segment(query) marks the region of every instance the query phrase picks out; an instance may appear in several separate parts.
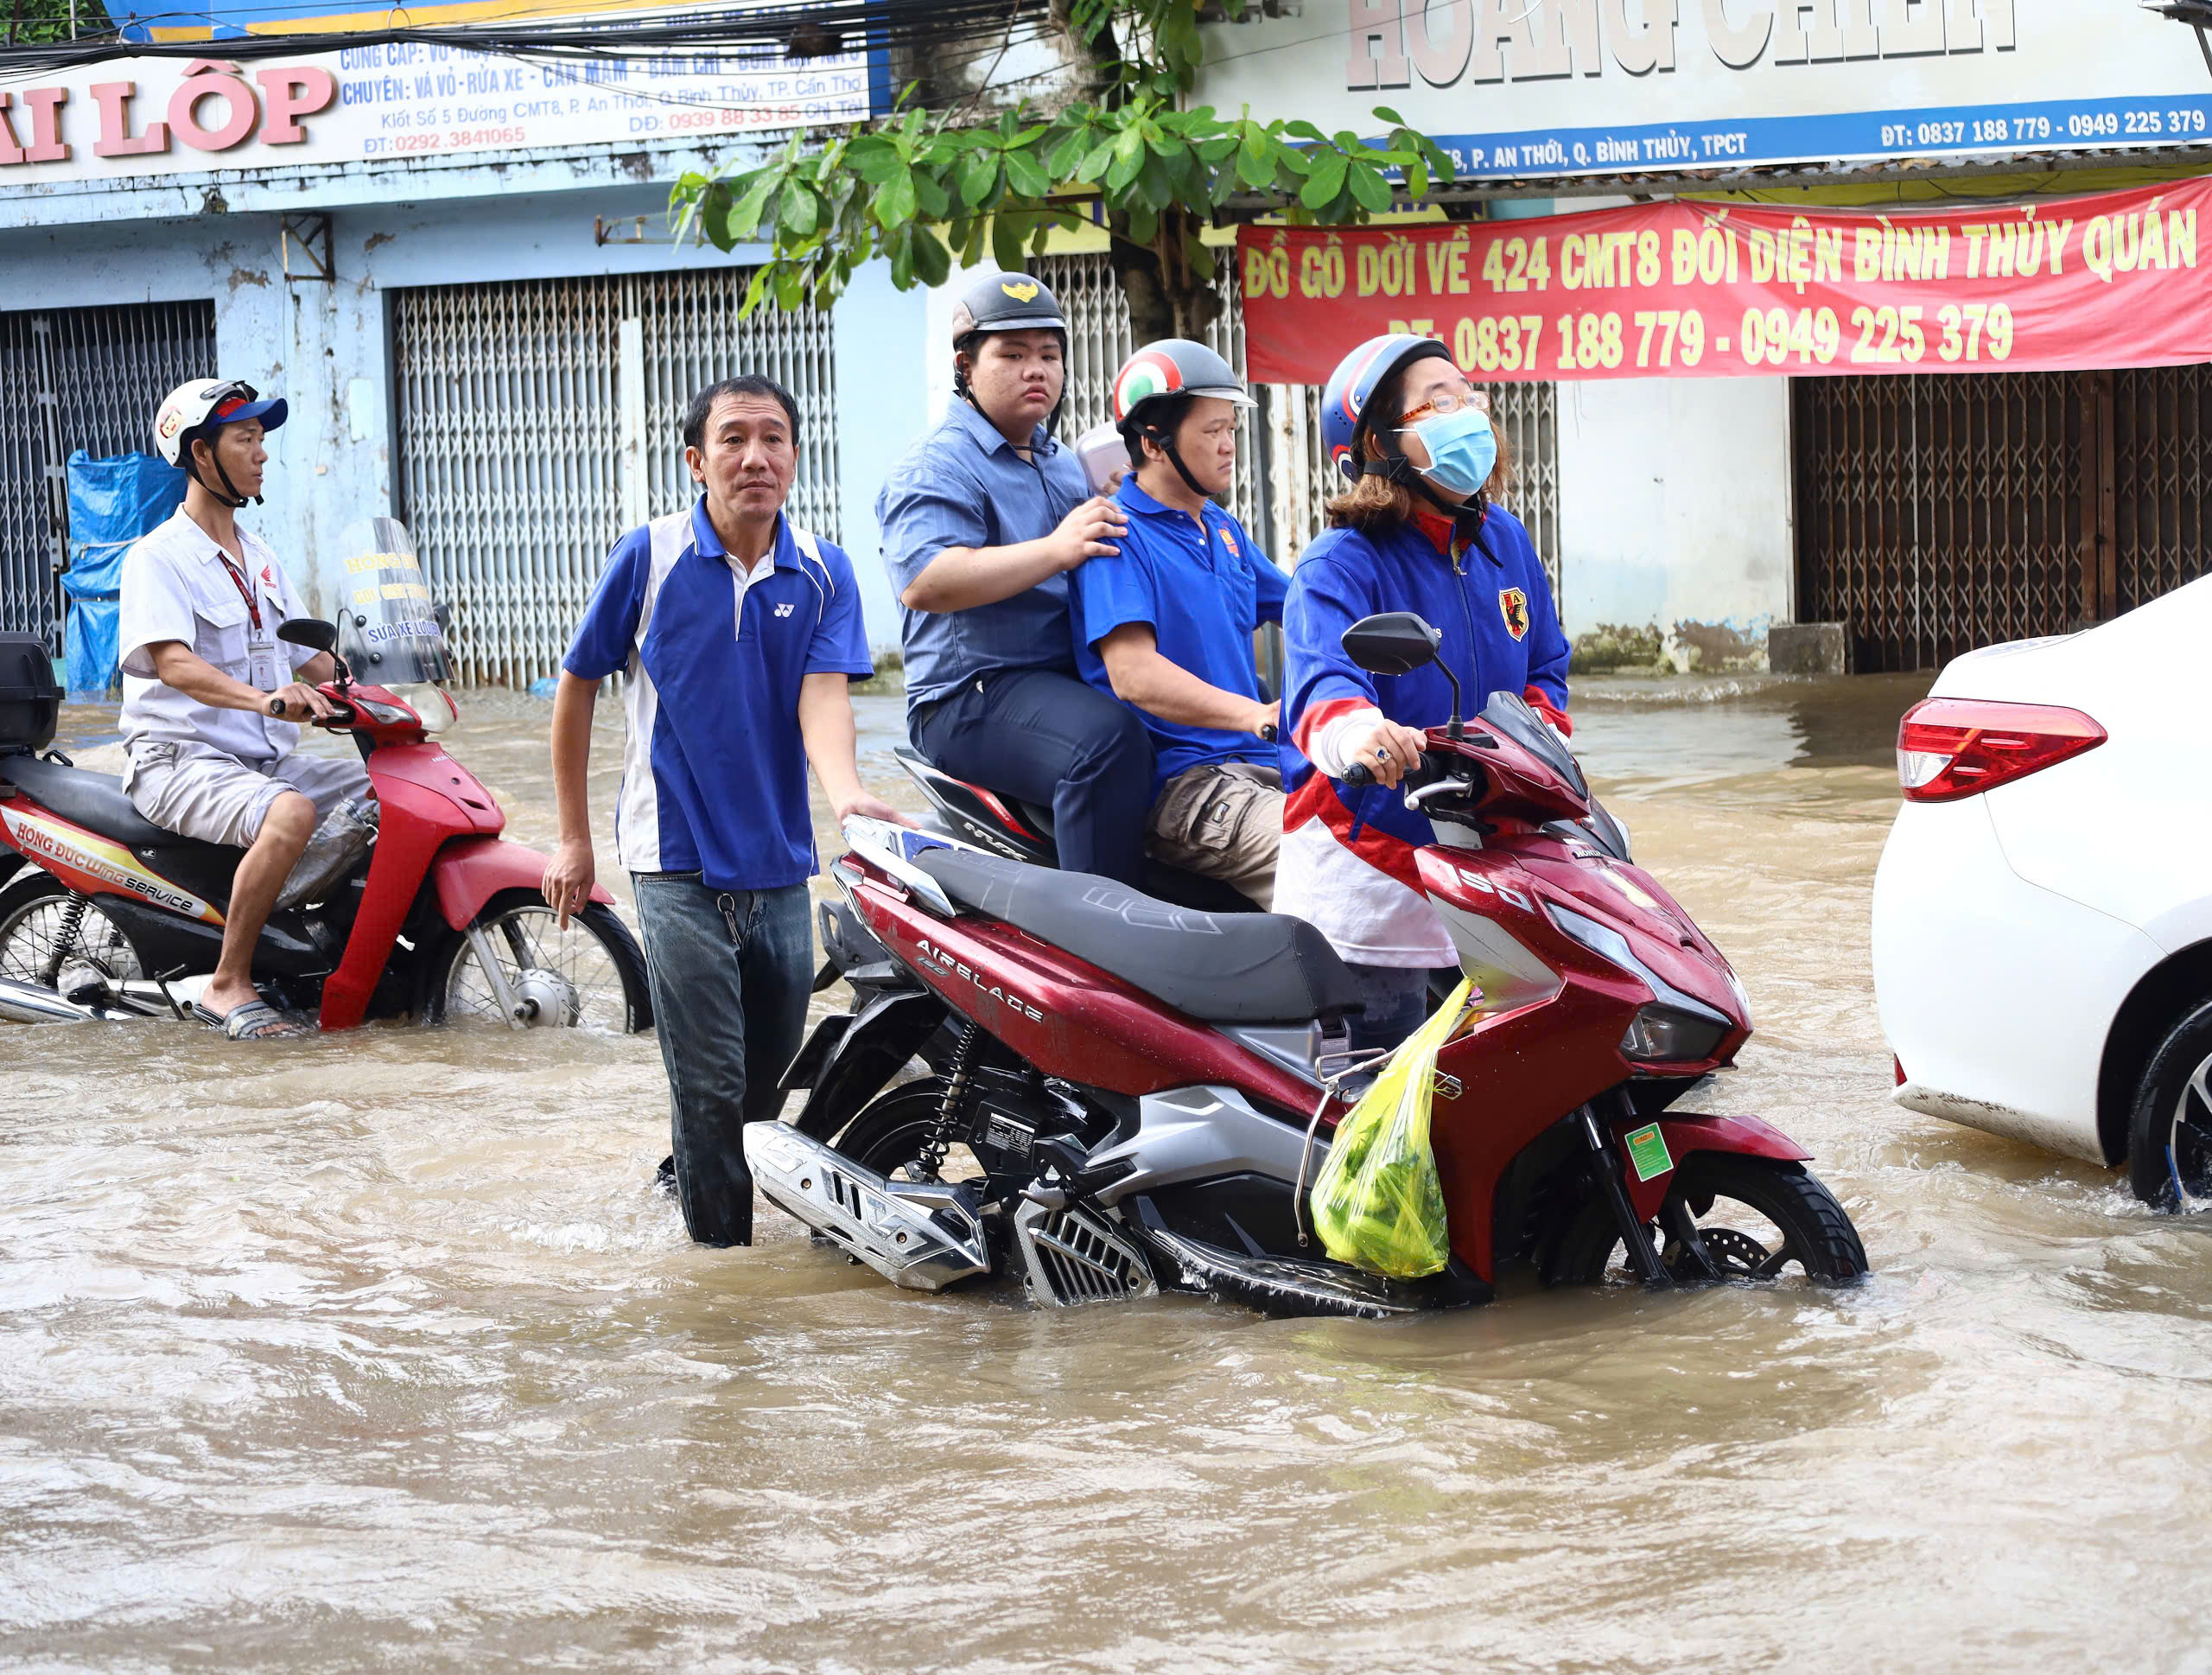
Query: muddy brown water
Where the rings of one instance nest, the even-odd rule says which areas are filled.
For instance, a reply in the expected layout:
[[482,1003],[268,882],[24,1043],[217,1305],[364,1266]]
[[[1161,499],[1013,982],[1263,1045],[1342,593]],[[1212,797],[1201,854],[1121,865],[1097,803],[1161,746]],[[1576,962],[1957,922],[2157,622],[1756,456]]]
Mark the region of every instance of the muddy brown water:
[[[1890,745],[1910,681],[1588,682],[1577,743],[1639,850],[1736,961],[1759,1030],[1712,1108],[1762,1111],[1805,1142],[1859,1225],[1877,1274],[1845,1292],[1511,1293],[1488,1309],[1401,1325],[1275,1322],[1191,1299],[1046,1313],[998,1295],[904,1295],[817,1247],[771,1210],[751,1251],[696,1251],[650,1176],[666,1145],[664,1089],[652,1041],[391,1028],[248,1049],[167,1022],[0,1031],[0,1666],[27,1671],[665,1669],[710,1671],[2207,1670],[2203,1531],[2212,1520],[2212,1229],[2151,1218],[2111,1175],[1896,1110],[1867,977],[1867,892],[1895,799]],[[551,836],[542,705],[485,693],[448,742],[499,793],[522,841]],[[897,700],[863,700],[868,768],[892,786]],[[607,715],[594,758],[602,863],[620,736]],[[85,709],[66,724],[92,761],[112,718]]]

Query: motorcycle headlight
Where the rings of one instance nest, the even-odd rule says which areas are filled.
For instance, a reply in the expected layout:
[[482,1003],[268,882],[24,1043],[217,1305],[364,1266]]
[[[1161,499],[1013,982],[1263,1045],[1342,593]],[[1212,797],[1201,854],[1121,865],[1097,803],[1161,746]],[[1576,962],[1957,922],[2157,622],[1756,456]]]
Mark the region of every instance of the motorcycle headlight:
[[[1735,1024],[1713,1009],[1674,988],[1636,956],[1619,932],[1554,903],[1546,903],[1548,915],[1560,930],[1594,953],[1640,979],[1656,999],[1640,1009],[1623,1038],[1619,1050],[1631,1062],[1680,1062],[1709,1059]],[[1740,987],[1730,972],[1732,986],[1741,999]]]
[[457,717],[457,707],[442,687],[433,682],[417,682],[393,687],[390,689],[414,710],[426,735],[434,736],[443,732]]
[[395,705],[356,697],[346,700],[357,712],[382,725],[395,725],[404,724],[414,718],[409,711]]
[[1708,1016],[1695,1016],[1656,1002],[1639,1009],[1622,1039],[1620,1050],[1624,1057],[1635,1062],[1684,1062],[1710,1059],[1728,1031],[1728,1026]]

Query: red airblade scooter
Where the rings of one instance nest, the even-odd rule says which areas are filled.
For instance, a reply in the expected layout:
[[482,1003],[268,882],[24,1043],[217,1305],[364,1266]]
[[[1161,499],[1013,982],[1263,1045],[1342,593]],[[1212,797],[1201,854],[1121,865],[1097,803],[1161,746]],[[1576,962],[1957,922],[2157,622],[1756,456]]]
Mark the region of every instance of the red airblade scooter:
[[[349,1029],[368,1018],[408,1013],[431,1023],[474,1016],[512,1029],[587,1025],[617,1032],[651,1025],[643,958],[603,888],[564,932],[538,892],[547,857],[500,836],[505,818],[487,789],[436,741],[454,719],[444,642],[406,532],[395,519],[358,525],[346,572],[359,584],[341,624],[298,618],[278,627],[278,638],[338,656],[337,678],[320,688],[335,713],[316,725],[350,736],[364,756],[375,795],[375,835],[272,913],[254,951],[254,982],[287,1009],[315,1009],[321,1029]],[[231,884],[244,850],[184,838],[144,821],[114,777],[79,768],[51,751],[54,706],[45,705],[41,728],[0,729],[0,877],[16,855],[35,869],[0,890],[0,1019],[31,1022],[184,1014],[217,960]]]
[[[1678,1111],[1675,1102],[1732,1061],[1751,1028],[1745,993],[1726,960],[1651,876],[1625,860],[1625,836],[1599,814],[1565,744],[1516,697],[1500,693],[1475,720],[1429,729],[1424,764],[1402,789],[1434,823],[1437,842],[1419,852],[1420,876],[1482,995],[1440,1055],[1432,1132],[1449,1220],[1451,1266],[1427,1281],[1389,1282],[1325,1258],[1311,1237],[1304,1201],[1333,1130],[1371,1069],[1351,1059],[1344,1020],[1359,1004],[1352,976],[1314,928],[1285,914],[1212,914],[1145,896],[1104,878],[1036,867],[940,837],[855,819],[831,875],[849,906],[823,908],[827,981],[842,973],[855,989],[855,1009],[819,1025],[785,1080],[811,1092],[797,1120],[748,1126],[746,1150],[764,1196],[899,1284],[931,1290],[1014,1267],[1038,1301],[1063,1303],[1184,1290],[1236,1298],[1274,1311],[1382,1315],[1488,1299],[1503,1269],[1526,1261],[1548,1284],[1598,1282],[1617,1268],[1651,1286],[1730,1280],[1849,1281],[1867,1265],[1852,1222],[1789,1137],[1758,1118]],[[1419,618],[1395,613],[1354,625],[1344,645],[1363,668],[1395,675],[1433,661],[1439,635]],[[930,1073],[892,1085],[918,1056]]]

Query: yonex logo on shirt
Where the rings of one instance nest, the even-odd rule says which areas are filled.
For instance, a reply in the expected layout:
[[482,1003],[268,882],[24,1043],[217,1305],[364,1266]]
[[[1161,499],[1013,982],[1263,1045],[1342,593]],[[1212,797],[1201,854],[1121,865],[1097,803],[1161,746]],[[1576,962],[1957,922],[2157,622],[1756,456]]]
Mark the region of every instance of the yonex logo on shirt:
[[794,606],[791,603],[779,603],[774,608],[774,615],[778,617],[788,617],[793,613]]

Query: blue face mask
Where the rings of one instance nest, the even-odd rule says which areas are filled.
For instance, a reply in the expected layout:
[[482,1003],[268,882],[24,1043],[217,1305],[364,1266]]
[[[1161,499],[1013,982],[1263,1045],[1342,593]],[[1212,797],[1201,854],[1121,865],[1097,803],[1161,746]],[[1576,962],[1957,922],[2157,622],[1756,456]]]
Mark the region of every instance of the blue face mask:
[[1497,460],[1497,440],[1487,414],[1470,405],[1449,414],[1433,415],[1406,429],[1421,440],[1433,463],[1421,473],[1448,492],[1472,497],[1489,479]]

